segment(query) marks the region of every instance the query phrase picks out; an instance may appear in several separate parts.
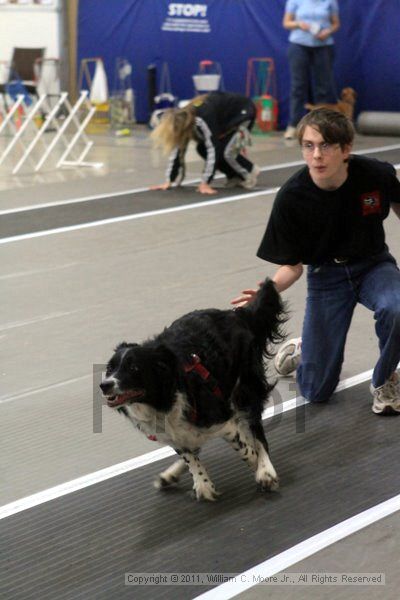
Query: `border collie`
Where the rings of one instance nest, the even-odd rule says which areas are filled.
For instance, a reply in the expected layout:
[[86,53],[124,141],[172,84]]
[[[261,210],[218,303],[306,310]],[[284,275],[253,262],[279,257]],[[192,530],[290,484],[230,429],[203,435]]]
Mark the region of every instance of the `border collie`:
[[256,296],[247,306],[233,310],[206,309],[192,312],[176,320],[159,335],[140,344],[122,342],[116,349],[107,366],[105,377],[100,386],[109,406],[120,411],[142,432],[149,438],[172,446],[180,458],[159,475],[155,484],[159,489],[175,484],[187,466],[193,478],[193,488],[197,499],[215,500],[218,494],[205,468],[199,460],[200,447],[209,439],[221,436],[233,447],[254,472],[256,481],[264,491],[278,489],[278,477],[268,455],[268,446],[262,425],[262,412],[269,393],[273,387],[267,382],[262,357],[270,357],[268,345],[282,340],[281,326],[285,319],[283,305],[273,283],[267,279],[261,286]]

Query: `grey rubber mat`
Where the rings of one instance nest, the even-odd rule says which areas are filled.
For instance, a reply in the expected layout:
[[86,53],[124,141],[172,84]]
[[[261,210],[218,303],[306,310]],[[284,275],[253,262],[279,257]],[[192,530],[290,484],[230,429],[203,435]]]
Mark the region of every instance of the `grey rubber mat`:
[[[84,201],[71,204],[61,204],[57,206],[45,207],[41,209],[28,210],[2,215],[0,221],[0,239],[20,235],[103,220],[113,218],[179,206],[209,201],[215,196],[202,196],[196,192],[196,185],[179,187],[164,192],[146,191],[137,193],[96,199],[95,201]],[[258,191],[281,186],[292,174],[298,170],[300,166],[293,166],[262,172],[259,178],[257,188],[250,191]],[[400,150],[392,151],[368,153],[368,156],[395,163],[400,162]],[[217,181],[215,186],[219,188],[218,198],[249,193],[241,188],[233,189],[224,189],[222,181]]]
[[251,473],[229,446],[218,440],[207,445],[202,454],[217,489],[224,494],[217,503],[198,503],[190,497],[191,480],[186,474],[175,489],[157,491],[152,486],[152,478],[173,459],[160,461],[76,492],[7,518],[0,522],[1,556],[0,598],[7,600],[48,599],[108,599],[140,598],[190,599],[211,588],[202,586],[124,586],[124,573],[239,573],[342,521],[399,493],[400,479],[398,460],[400,450],[399,417],[378,417],[371,412],[368,387],[367,382],[337,394],[329,404],[309,405],[278,415],[265,423],[272,459],[281,480],[281,491],[264,494],[257,489]]
[[[8,237],[63,227],[98,221],[106,219],[154,211],[212,200],[216,196],[204,196],[197,193],[195,185],[185,185],[179,188],[173,188],[165,192],[149,190],[132,194],[126,194],[97,199],[93,201],[85,201],[57,206],[45,207],[41,209],[28,210],[2,215],[0,221],[0,238]],[[268,187],[280,186],[284,178],[275,171],[264,175],[259,178],[259,184],[253,192]],[[216,186],[218,190],[218,199],[235,195],[243,195],[249,192],[243,188],[231,189],[220,188],[223,184],[219,182]],[[263,184],[265,178],[267,184]]]

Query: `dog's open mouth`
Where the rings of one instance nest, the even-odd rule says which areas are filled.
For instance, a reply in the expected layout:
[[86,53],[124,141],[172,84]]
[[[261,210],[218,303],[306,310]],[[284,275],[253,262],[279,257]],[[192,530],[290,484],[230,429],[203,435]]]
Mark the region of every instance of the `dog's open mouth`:
[[130,390],[121,394],[113,396],[109,396],[107,399],[107,405],[110,407],[115,407],[119,406],[128,402],[132,402],[136,399],[138,399],[145,396],[145,390],[139,389],[135,390]]

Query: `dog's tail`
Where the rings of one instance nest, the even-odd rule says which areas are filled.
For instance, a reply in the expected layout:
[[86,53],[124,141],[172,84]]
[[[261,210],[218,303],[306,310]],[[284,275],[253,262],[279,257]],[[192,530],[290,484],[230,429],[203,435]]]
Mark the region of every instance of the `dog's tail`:
[[253,300],[245,307],[236,309],[240,316],[245,319],[252,331],[255,337],[256,343],[261,351],[267,356],[272,356],[268,351],[268,345],[271,343],[278,343],[284,339],[283,325],[287,320],[287,312],[284,304],[272,280],[267,278],[262,284]]

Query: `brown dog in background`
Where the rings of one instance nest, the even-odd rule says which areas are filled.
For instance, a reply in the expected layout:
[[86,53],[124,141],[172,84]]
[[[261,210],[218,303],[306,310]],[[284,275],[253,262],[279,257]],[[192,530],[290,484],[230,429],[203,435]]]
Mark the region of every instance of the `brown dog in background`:
[[354,89],[350,87],[347,87],[342,89],[340,97],[342,98],[338,102],[334,104],[324,103],[314,105],[309,103],[305,104],[305,109],[311,110],[323,107],[338,111],[346,115],[349,119],[353,120],[354,111],[354,107],[357,95]]

